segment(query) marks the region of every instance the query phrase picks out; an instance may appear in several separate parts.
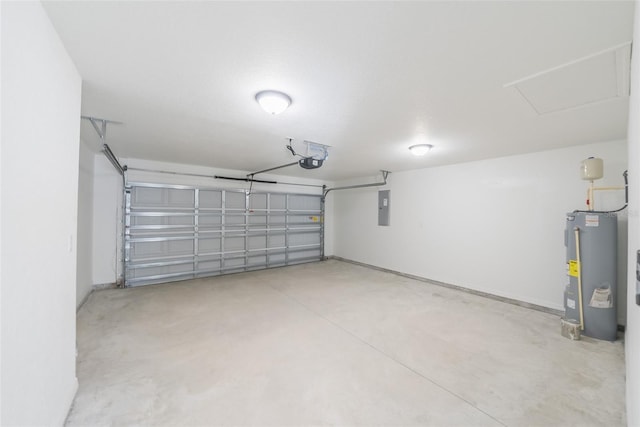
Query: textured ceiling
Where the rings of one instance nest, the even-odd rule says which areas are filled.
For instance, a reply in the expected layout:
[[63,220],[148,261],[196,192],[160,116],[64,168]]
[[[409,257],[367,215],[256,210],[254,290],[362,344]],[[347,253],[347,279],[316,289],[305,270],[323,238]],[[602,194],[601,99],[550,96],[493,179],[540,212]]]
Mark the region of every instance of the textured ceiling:
[[[617,1],[593,2],[479,2],[45,2],[45,7],[83,78],[82,114],[123,122],[109,127],[108,142],[118,156],[254,171],[293,161],[285,146],[287,136],[294,138],[294,146],[302,150],[304,139],[332,146],[324,167],[311,171],[295,167],[281,170],[283,174],[333,180],[374,174],[380,169],[399,171],[615,139],[626,138],[628,98],[618,97],[568,110],[539,115],[514,88],[504,85],[630,41],[632,34],[633,2]],[[262,111],[254,100],[256,91],[277,89],[290,95],[294,104],[281,115],[271,116]],[[419,142],[430,142],[435,148],[423,158],[413,157],[406,147]],[[97,143],[97,137],[90,125],[83,123],[83,138]]]

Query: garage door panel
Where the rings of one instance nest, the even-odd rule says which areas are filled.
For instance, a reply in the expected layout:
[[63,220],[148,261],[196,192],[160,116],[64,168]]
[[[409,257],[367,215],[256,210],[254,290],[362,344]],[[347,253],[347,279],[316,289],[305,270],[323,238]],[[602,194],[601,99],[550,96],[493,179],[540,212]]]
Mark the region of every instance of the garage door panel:
[[194,206],[195,194],[195,190],[169,189],[167,191],[167,201],[169,206],[174,207],[185,207],[190,208]]
[[281,265],[285,264],[286,260],[286,255],[283,253],[274,253],[276,254],[269,253],[268,257],[270,265]]
[[199,217],[199,225],[204,227],[209,226],[219,226],[222,222],[222,216],[219,214],[200,214]]
[[231,225],[244,224],[245,222],[245,218],[246,218],[244,213],[229,213],[225,215],[225,224],[227,225]]
[[320,249],[311,249],[309,250],[302,250],[294,251],[290,252],[287,258],[287,263],[291,263],[294,261],[306,261],[313,260],[317,259],[320,255]]
[[225,251],[231,251],[235,252],[240,251],[245,251],[245,238],[242,236],[239,237],[227,237],[224,242]]
[[194,240],[177,240],[175,241],[171,241],[167,242],[167,252],[171,255],[177,255],[192,254],[194,250]]
[[194,217],[192,214],[189,216],[170,216],[166,218],[166,221],[167,225],[194,225]]
[[268,239],[268,242],[267,247],[270,248],[281,248],[285,247],[285,235],[283,234],[281,235],[270,235]]
[[268,194],[254,193],[249,196],[249,210],[262,210],[267,209],[268,199]]
[[240,209],[244,210],[246,203],[246,193],[242,192],[233,192],[225,191],[225,209]]
[[220,236],[215,238],[201,238],[198,240],[199,248],[199,254],[209,253],[214,252],[221,252],[221,240]]
[[131,193],[132,203],[137,206],[165,206],[165,198],[166,190],[162,188],[151,188],[140,187],[134,188]]
[[309,233],[305,233],[293,234],[289,236],[289,245],[294,246],[306,245],[313,244],[320,244],[320,237],[318,233]]
[[146,225],[166,225],[166,218],[157,216],[132,216],[131,221],[131,226]]
[[199,192],[199,207],[206,209],[218,209],[222,207],[222,196],[223,192],[218,190],[202,190],[202,188]]
[[269,216],[269,220],[268,222],[270,226],[279,227],[277,226],[282,226],[286,225],[286,215],[282,215],[278,214],[274,215],[273,214]]
[[295,210],[309,210],[311,211],[316,210],[320,210],[320,204],[321,202],[319,198],[314,196],[301,196],[294,197],[289,197],[289,204],[288,209]]
[[250,236],[252,237],[248,237],[248,246],[249,250],[252,250],[263,249],[267,247],[266,242],[267,239],[266,236]]
[[146,207],[193,207],[196,192],[192,189],[180,189],[157,187],[136,187],[132,193],[132,202],[135,206]]
[[135,242],[132,245],[131,253],[132,251],[132,258],[137,260],[142,259],[148,258],[154,256],[160,256],[166,254],[165,242]]
[[125,193],[125,286],[135,286],[265,268],[322,259],[321,243],[323,216],[321,196],[275,193],[259,193],[178,186],[160,184],[132,183],[127,186]]
[[219,260],[213,260],[211,261],[200,261],[199,264],[199,270],[201,271],[220,270],[221,266],[221,261]]
[[244,267],[245,265],[245,258],[243,257],[241,258],[235,258],[225,259],[223,268],[227,269],[231,269],[239,267]]
[[271,194],[270,197],[270,209],[273,210],[285,210],[287,206],[286,207],[286,203],[287,195],[283,194]]
[[248,218],[248,220],[249,224],[262,225],[266,225],[268,216],[265,212],[264,214],[251,214]]

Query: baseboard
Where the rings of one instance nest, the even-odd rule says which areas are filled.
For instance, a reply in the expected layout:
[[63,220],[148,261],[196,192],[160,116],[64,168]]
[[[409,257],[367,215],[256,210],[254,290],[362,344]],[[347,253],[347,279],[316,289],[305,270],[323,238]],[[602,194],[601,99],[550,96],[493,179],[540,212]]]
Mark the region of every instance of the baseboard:
[[562,317],[563,311],[510,298],[504,297],[481,291],[471,289],[460,286],[434,280],[422,277],[380,267],[332,255],[324,258],[327,259],[332,259],[388,273],[439,286],[448,288],[498,301],[538,311]]

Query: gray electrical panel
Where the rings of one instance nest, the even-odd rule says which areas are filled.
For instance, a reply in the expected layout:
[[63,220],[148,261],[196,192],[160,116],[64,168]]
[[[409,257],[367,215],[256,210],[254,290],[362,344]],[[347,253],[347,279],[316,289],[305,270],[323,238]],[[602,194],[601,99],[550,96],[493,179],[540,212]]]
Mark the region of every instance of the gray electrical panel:
[[573,212],[567,214],[565,236],[567,271],[567,282],[564,295],[565,318],[580,323],[581,318],[580,311],[581,307],[584,326],[582,334],[594,338],[615,341],[617,336],[616,294],[617,250],[617,216],[613,213]]
[[640,306],[640,249],[637,253],[636,275],[636,304]]
[[389,212],[390,204],[390,190],[381,190],[378,194],[378,226],[389,226],[390,210]]

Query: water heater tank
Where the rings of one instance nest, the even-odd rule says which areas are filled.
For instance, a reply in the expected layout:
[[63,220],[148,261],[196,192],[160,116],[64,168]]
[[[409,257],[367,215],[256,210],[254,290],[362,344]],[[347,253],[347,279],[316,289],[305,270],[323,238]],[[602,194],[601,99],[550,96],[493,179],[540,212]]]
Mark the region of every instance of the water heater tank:
[[600,158],[590,157],[581,162],[581,177],[583,180],[587,180],[591,181],[603,178],[603,160]]
[[[617,216],[613,213],[573,212],[567,214],[565,236],[567,271],[567,280],[564,297],[565,318],[579,323],[581,304],[583,309],[584,329],[582,334],[594,338],[612,341],[616,341],[617,329],[616,300],[617,296],[616,284],[617,276]],[[579,292],[580,282],[583,288]]]

